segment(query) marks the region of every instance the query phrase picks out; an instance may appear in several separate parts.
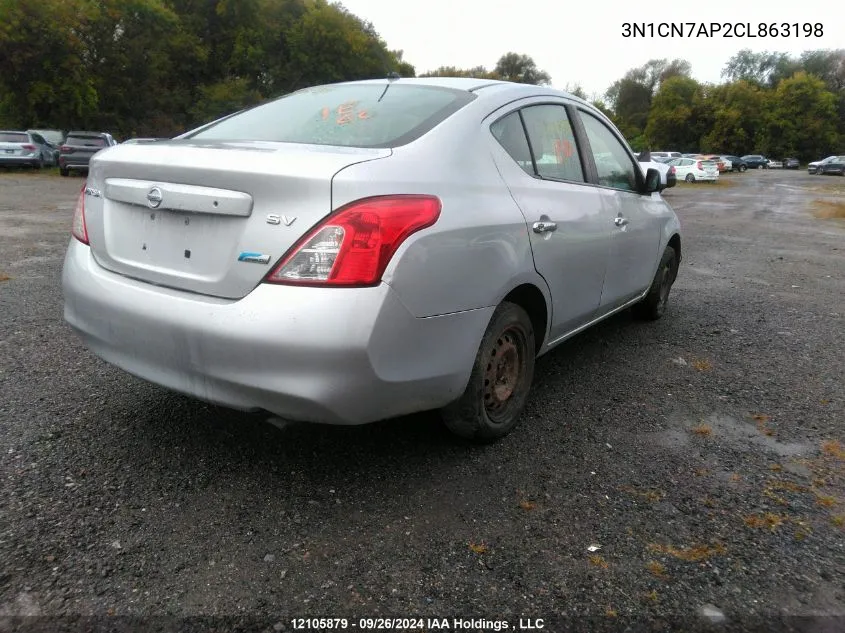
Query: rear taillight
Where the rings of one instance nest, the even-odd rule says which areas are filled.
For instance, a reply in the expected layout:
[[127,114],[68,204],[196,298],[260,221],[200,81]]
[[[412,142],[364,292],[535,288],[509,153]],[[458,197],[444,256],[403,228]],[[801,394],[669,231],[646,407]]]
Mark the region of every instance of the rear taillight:
[[89,243],[85,218],[85,187],[84,184],[77,200],[72,221],[72,235],[82,243],[88,245]]
[[37,149],[38,148],[34,145],[30,144],[24,144],[23,146],[22,144],[22,149],[33,151]]
[[699,170],[703,170],[702,162],[700,161],[698,161],[697,164],[697,169]]
[[301,240],[293,246],[266,278],[265,282],[282,284],[332,286],[371,286],[379,283],[389,262],[403,241],[415,232],[434,224],[440,216],[441,204],[439,198],[423,195],[400,195],[369,198],[357,201],[343,207],[319,224]]
[[668,173],[671,174],[675,174],[676,172],[676,170],[674,166],[671,166]]
[[73,149],[69,146],[63,144],[60,148],[60,152],[63,153],[72,153]]

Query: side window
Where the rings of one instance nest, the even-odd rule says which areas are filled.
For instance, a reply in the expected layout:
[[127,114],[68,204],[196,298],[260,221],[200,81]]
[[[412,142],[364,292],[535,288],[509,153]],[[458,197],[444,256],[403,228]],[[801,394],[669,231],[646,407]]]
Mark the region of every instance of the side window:
[[520,117],[518,112],[514,112],[497,121],[490,127],[491,132],[499,143],[522,169],[531,176],[535,175],[531,154]]
[[538,175],[544,178],[567,181],[584,182],[583,171],[572,128],[565,107],[561,105],[537,105],[524,108],[522,112],[536,164]]
[[44,138],[40,135],[36,133],[32,133],[31,135],[33,139],[37,144],[46,145],[46,142]]
[[640,169],[632,160],[622,144],[604,123],[594,116],[581,110],[581,117],[583,121],[595,161],[600,185],[628,191],[637,191],[637,178],[635,169]]

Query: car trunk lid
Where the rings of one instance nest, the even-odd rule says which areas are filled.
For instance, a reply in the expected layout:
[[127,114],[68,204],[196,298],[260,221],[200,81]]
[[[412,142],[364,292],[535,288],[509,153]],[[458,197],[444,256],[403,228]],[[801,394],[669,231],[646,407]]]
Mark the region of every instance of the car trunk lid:
[[284,253],[315,224],[331,211],[331,180],[336,173],[351,164],[390,156],[390,149],[362,149],[275,143],[228,143],[173,141],[164,143],[116,146],[92,159],[85,213],[90,242],[95,259],[106,269],[150,283],[225,298],[241,298],[250,292]]

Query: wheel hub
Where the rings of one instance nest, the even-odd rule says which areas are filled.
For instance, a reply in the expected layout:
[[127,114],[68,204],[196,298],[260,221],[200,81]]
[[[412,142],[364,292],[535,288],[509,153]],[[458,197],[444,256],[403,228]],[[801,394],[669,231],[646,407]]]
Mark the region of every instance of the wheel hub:
[[495,342],[489,358],[485,374],[484,389],[484,401],[486,409],[495,411],[503,407],[516,389],[520,370],[520,355],[512,334],[504,333]]

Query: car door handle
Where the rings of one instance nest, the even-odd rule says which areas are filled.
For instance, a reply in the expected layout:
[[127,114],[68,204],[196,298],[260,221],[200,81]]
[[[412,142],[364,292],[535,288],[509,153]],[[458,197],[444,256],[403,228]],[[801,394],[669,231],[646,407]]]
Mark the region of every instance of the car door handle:
[[614,218],[614,223],[617,227],[621,227],[626,226],[629,222],[629,220],[621,216]]
[[545,222],[541,221],[539,222],[535,222],[532,227],[534,232],[540,234],[548,232],[554,232],[557,228],[556,223],[552,222]]

